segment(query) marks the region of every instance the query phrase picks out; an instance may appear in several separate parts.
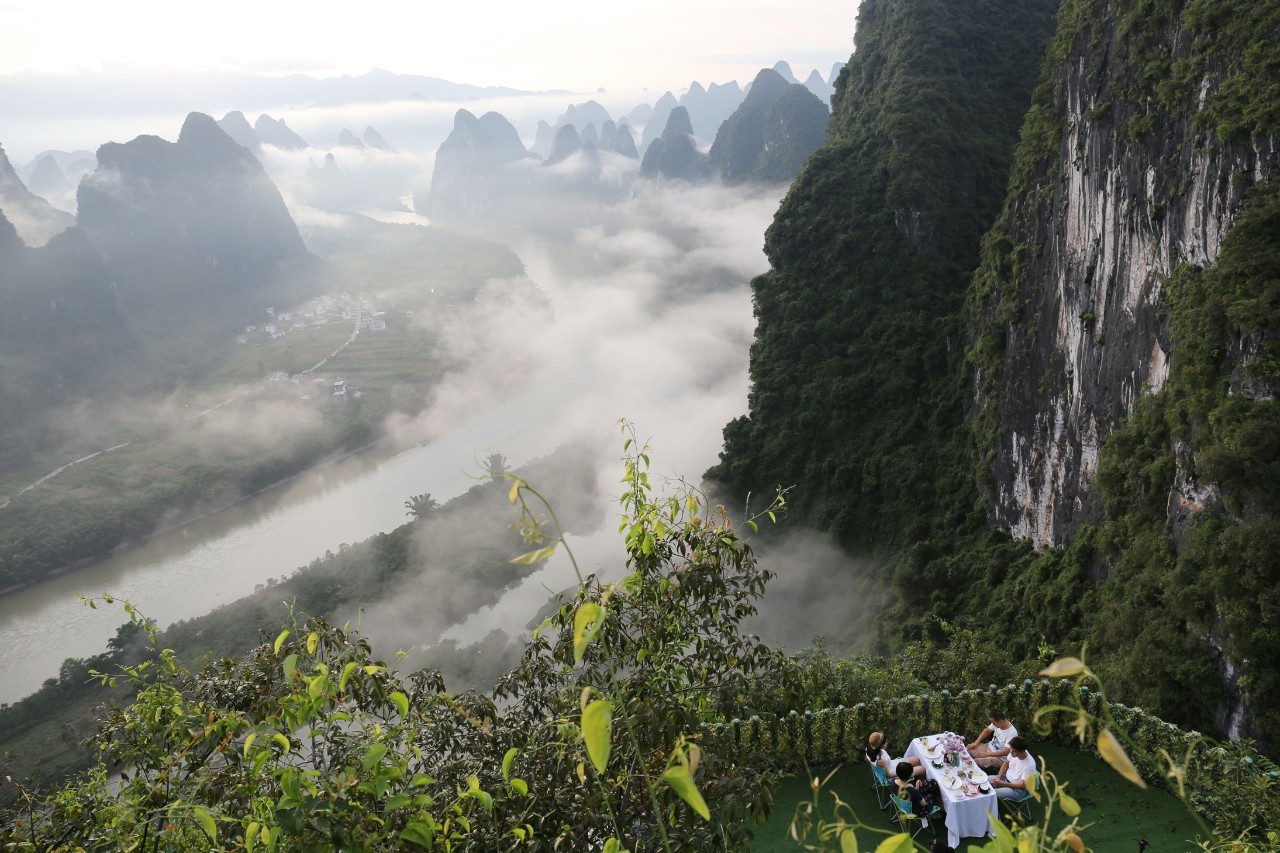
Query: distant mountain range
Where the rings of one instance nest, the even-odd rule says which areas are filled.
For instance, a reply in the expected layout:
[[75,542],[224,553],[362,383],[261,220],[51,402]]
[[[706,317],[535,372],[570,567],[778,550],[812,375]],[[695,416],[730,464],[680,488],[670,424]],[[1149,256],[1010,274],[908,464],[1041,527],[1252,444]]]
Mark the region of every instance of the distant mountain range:
[[[168,381],[199,373],[246,315],[269,304],[303,296],[315,277],[315,266],[277,189],[251,152],[234,140],[209,116],[192,112],[174,143],[151,135],[99,147],[96,169],[79,184],[77,217],[57,210],[27,190],[0,149],[0,364],[0,393],[7,402],[0,417],[0,433],[71,397],[123,386],[135,389],[155,380]],[[49,152],[38,163],[58,165],[59,157]]]
[[[656,180],[780,183],[792,180],[811,153],[824,143],[829,110],[819,95],[795,80],[786,62],[772,69],[763,69],[745,90],[735,82],[704,87],[695,81],[679,100],[666,91],[653,106],[641,105],[616,122],[595,99],[570,105],[553,123],[539,121],[532,152],[525,148],[514,125],[495,111],[478,118],[464,109],[458,112],[453,130],[438,151],[429,192],[418,194],[415,208],[429,216],[450,219],[486,219],[524,209],[538,193],[591,193],[594,180],[598,196],[618,193],[617,173],[601,169],[606,157],[616,154],[633,161],[642,153],[638,176]],[[561,167],[555,178],[541,177],[527,167],[540,158],[547,167]],[[638,152],[629,121],[644,122],[642,143]],[[710,152],[697,130],[712,126]],[[814,73],[811,78],[830,88]]]
[[320,78],[296,74],[277,77],[249,73],[197,74],[175,75],[169,86],[157,87],[155,77],[145,73],[91,73],[75,75],[14,74],[0,76],[0,102],[6,105],[6,115],[44,114],[49,103],[58,103],[62,114],[109,115],[119,113],[123,104],[145,104],[151,112],[186,112],[193,105],[240,104],[263,109],[289,105],[336,106],[346,104],[413,100],[436,101],[468,101],[539,94],[572,94],[561,89],[540,93],[505,87],[481,87],[427,76],[398,74],[375,68],[363,75]]

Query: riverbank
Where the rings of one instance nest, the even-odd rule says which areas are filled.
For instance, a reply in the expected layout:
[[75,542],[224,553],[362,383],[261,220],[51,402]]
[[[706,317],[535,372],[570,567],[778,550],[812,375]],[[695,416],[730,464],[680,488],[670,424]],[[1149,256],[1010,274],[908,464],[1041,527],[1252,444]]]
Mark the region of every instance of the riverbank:
[[198,522],[212,518],[249,500],[291,483],[325,468],[380,447],[387,451],[387,459],[408,448],[403,446],[397,446],[385,435],[362,446],[312,465],[263,487],[187,517],[180,521],[161,525],[148,534],[128,540],[98,554],[87,556],[67,565],[45,573],[40,578],[0,588],[0,599],[17,592],[33,588],[50,581],[67,576],[79,570],[91,567],[106,560],[128,553],[157,538],[183,530]]

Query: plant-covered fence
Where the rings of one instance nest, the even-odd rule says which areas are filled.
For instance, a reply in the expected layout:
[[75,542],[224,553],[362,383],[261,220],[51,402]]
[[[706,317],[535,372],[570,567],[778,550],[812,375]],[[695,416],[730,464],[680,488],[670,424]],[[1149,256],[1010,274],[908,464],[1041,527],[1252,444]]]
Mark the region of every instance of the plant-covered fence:
[[[794,771],[861,762],[869,733],[882,730],[900,754],[912,737],[951,730],[975,737],[987,723],[987,712],[992,708],[1004,712],[1033,744],[1049,740],[1098,754],[1094,743],[1082,744],[1073,725],[1077,715],[1066,711],[1044,712],[1038,725],[1032,723],[1038,709],[1050,706],[1078,707],[1096,717],[1101,714],[1103,698],[1086,688],[1077,689],[1071,679],[1028,681],[980,690],[880,699],[820,711],[794,710],[784,715],[752,716],[706,727],[708,745],[725,753],[762,758],[777,770]],[[1137,769],[1148,783],[1178,794],[1212,824],[1238,823],[1248,810],[1256,812],[1252,824],[1265,812],[1266,801],[1280,799],[1280,767],[1248,745],[1215,745],[1197,732],[1189,732],[1136,708],[1108,702],[1109,713]],[[1181,770],[1170,774],[1171,766]]]

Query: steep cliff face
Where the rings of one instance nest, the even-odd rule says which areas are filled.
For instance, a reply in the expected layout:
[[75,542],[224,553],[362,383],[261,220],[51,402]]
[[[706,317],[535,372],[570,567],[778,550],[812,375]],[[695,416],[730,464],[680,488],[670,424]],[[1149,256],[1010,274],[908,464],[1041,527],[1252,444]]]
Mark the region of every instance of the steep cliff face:
[[1026,120],[1005,209],[986,241],[971,297],[975,391],[970,412],[991,519],[1001,528],[1048,551],[1041,564],[1011,564],[995,597],[1041,619],[1061,606],[1044,599],[1029,606],[1025,591],[1051,580],[1068,601],[1082,602],[1074,625],[1118,697],[1196,726],[1280,743],[1280,651],[1271,628],[1280,610],[1280,183],[1274,171],[1280,148],[1280,1],[1245,4],[1215,0],[1065,0],[1044,83]]
[[[1094,484],[1101,444],[1144,395],[1161,390],[1168,378],[1172,343],[1163,307],[1163,284],[1179,265],[1214,266],[1222,240],[1241,209],[1248,188],[1268,176],[1278,154],[1275,135],[1239,133],[1217,117],[1225,94],[1235,89],[1241,70],[1231,56],[1205,54],[1228,21],[1195,16],[1196,2],[1179,14],[1170,2],[1138,19],[1139,3],[1070,0],[1064,7],[1050,77],[1033,107],[1009,205],[990,237],[978,283],[983,335],[977,350],[978,413],[993,520],[1001,527],[1042,547],[1067,544],[1082,524],[1100,522],[1102,510]],[[1210,497],[1191,488],[1184,498],[1195,504]]]

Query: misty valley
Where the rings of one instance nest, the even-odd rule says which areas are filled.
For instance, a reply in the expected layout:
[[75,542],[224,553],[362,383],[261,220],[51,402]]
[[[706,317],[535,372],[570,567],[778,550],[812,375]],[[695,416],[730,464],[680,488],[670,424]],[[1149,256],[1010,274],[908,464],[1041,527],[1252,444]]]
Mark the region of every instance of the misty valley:
[[[332,15],[274,29],[269,61],[232,62],[249,34],[212,66],[157,59],[55,70],[0,68],[0,394],[0,850],[684,850],[961,851],[1280,850],[1280,648],[1273,630],[1280,603],[1280,202],[1270,170],[1280,156],[1280,0],[1242,6],[1222,0],[864,0],[834,12],[854,44],[833,51],[809,7],[704,25],[705,9],[684,9],[696,51],[673,33],[651,38],[639,73],[631,52],[649,25],[604,10],[543,35],[513,7],[485,24],[512,61],[477,67],[479,9],[376,14],[389,52],[417,25],[434,58],[396,59],[413,71],[452,67],[461,83],[421,73],[312,71],[302,33],[336,33]],[[630,32],[607,65],[552,44],[603,24]],[[550,89],[587,69],[619,87]],[[699,78],[666,90],[685,67]]]

